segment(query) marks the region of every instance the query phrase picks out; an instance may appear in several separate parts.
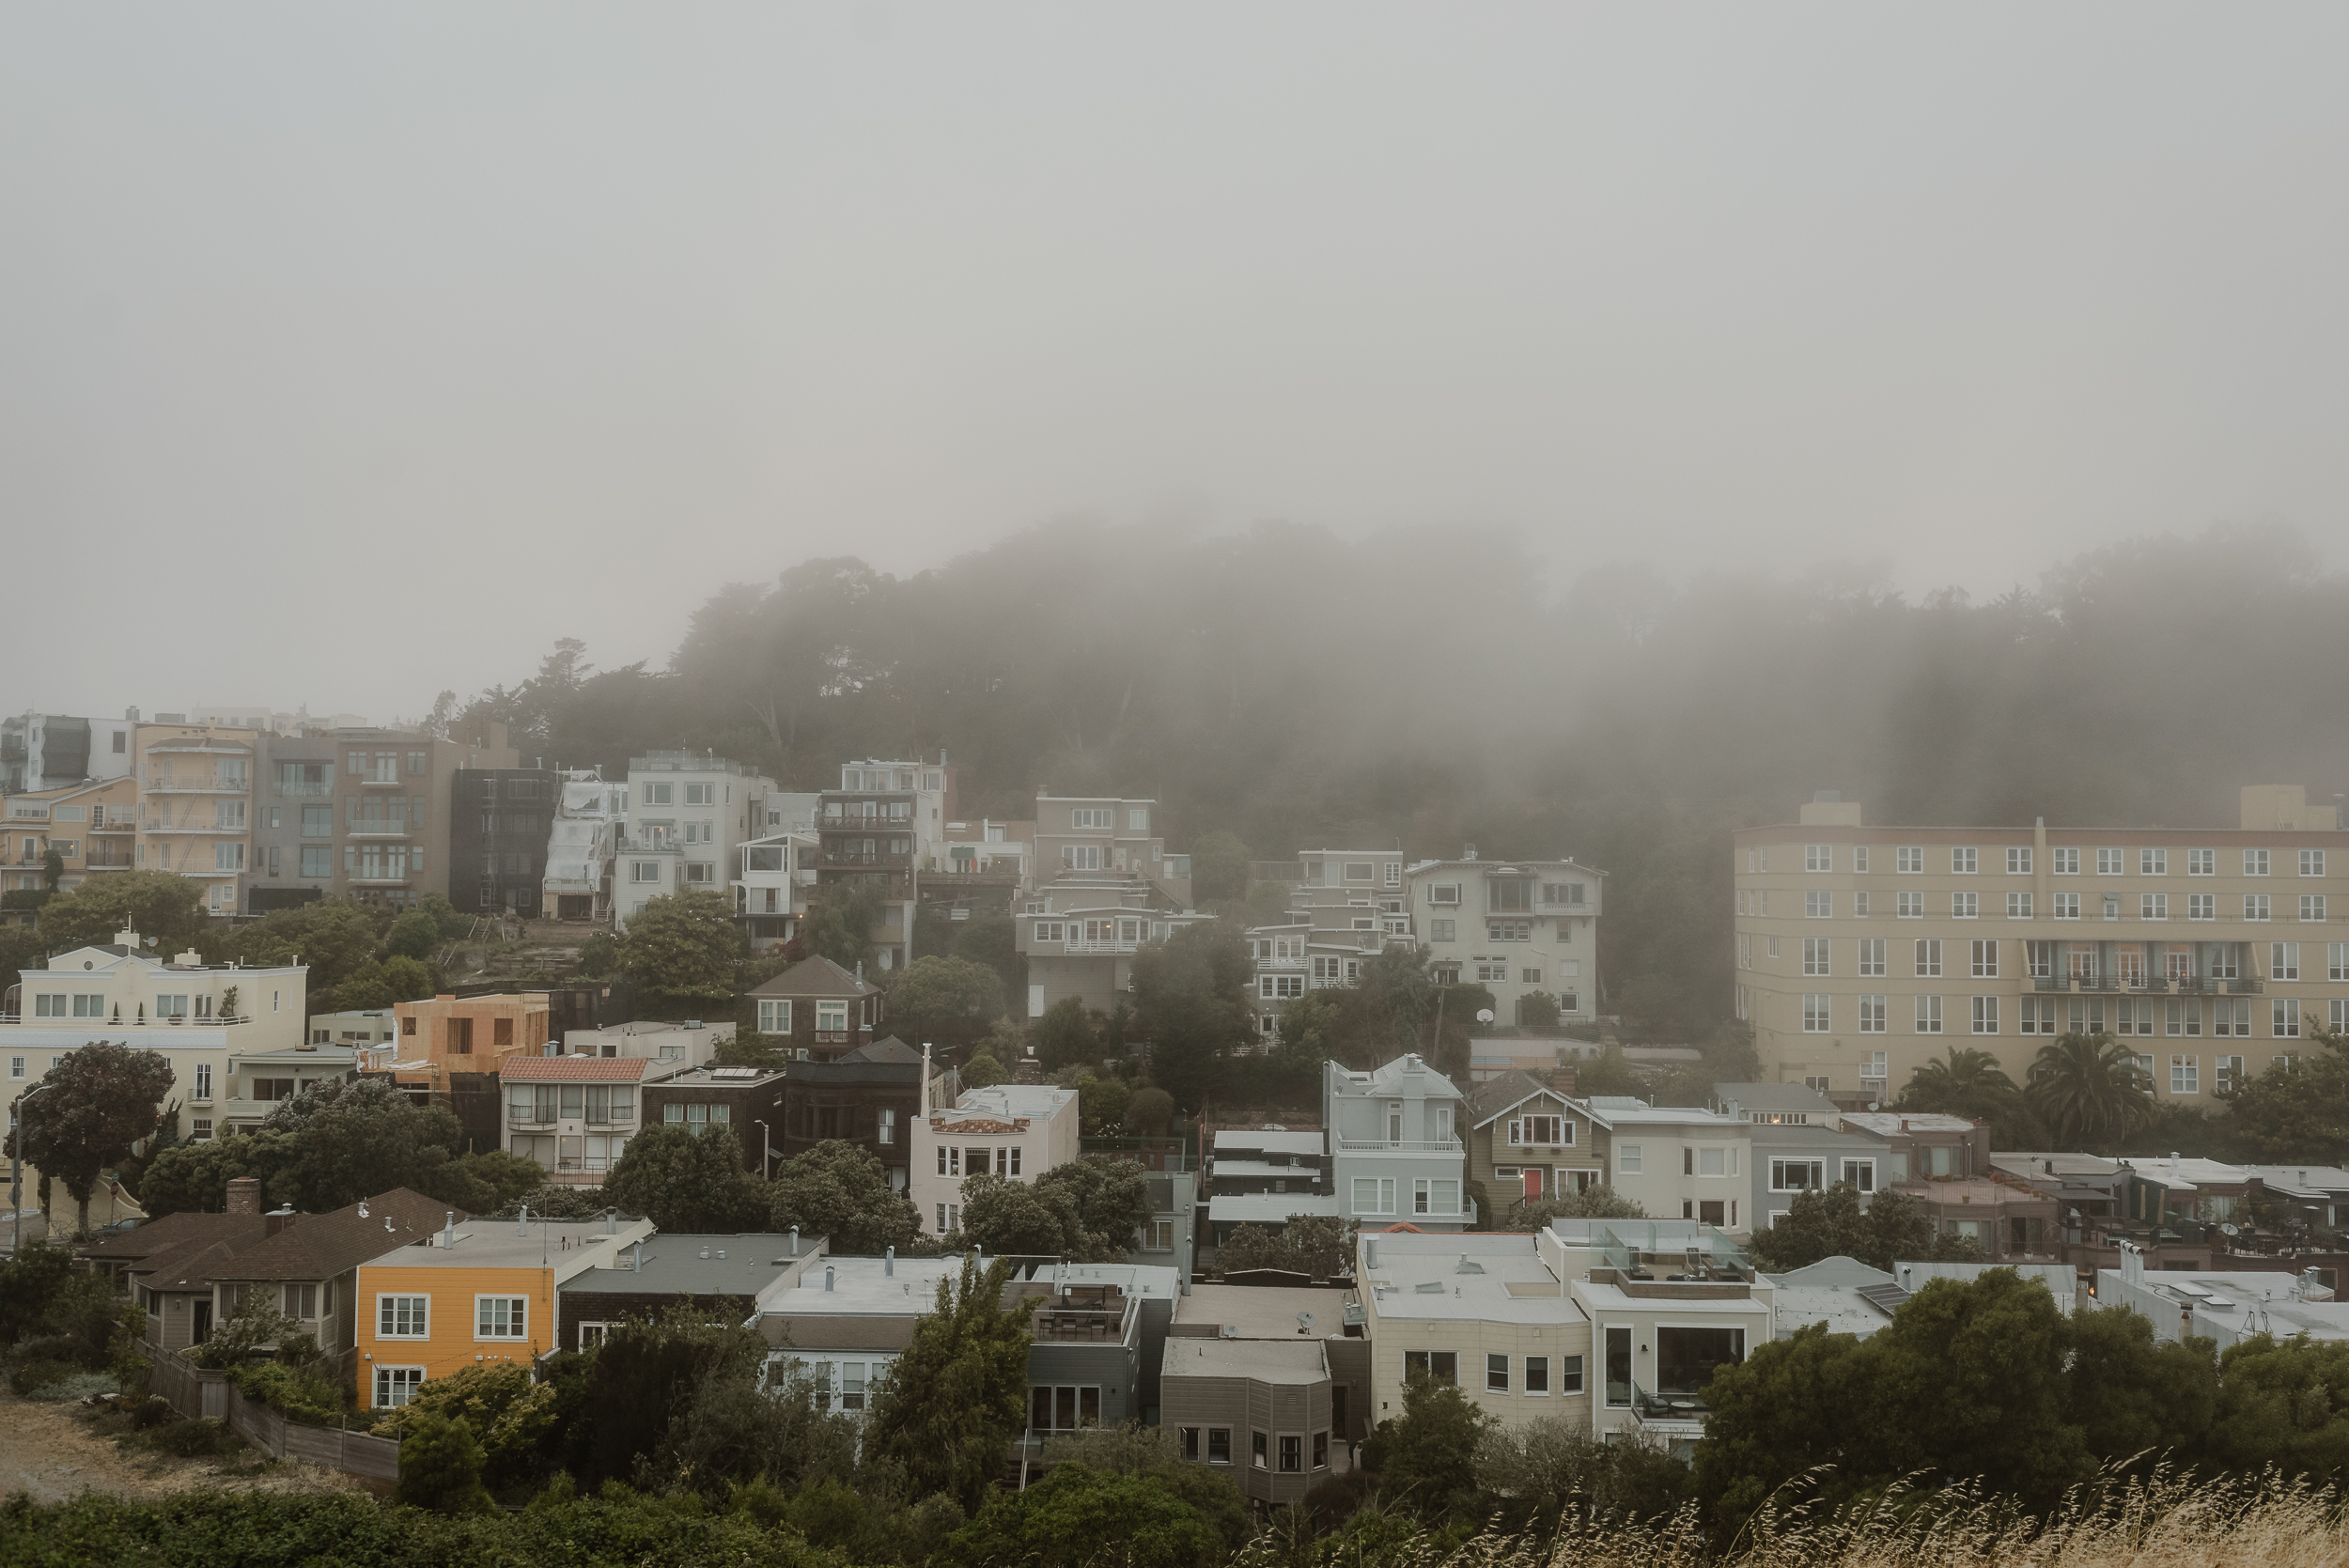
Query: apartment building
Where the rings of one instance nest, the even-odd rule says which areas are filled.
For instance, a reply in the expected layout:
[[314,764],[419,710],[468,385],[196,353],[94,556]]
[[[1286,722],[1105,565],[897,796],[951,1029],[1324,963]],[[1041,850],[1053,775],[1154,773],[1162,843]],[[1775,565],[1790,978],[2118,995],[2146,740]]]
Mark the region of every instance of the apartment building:
[[543,912],[544,887],[559,778],[550,768],[463,768],[452,775],[449,815],[449,901],[459,912],[537,915]]
[[46,887],[47,858],[54,850],[62,864],[58,890],[69,892],[82,885],[92,874],[133,868],[137,831],[137,786],[126,776],[8,796],[5,804],[4,836],[0,842],[0,892],[33,892]]
[[927,1107],[910,1126],[909,1194],[925,1233],[940,1238],[959,1230],[962,1182],[971,1175],[992,1174],[1031,1184],[1047,1171],[1079,1157],[1081,1147],[1079,1101],[1076,1092],[1049,1086],[1007,1084],[965,1090],[946,1103],[941,1096],[953,1080],[932,1076],[923,1085]]
[[1402,869],[1410,935],[1428,949],[1439,982],[1481,985],[1494,996],[1499,1021],[1519,1022],[1517,1010],[1524,998],[1541,992],[1557,1000],[1562,1022],[1590,1022],[1596,1017],[1597,933],[1606,874],[1570,860],[1484,862],[1470,845],[1458,860],[1418,862]]
[[1406,1221],[1423,1231],[1455,1232],[1475,1228],[1480,1219],[1466,1188],[1463,1094],[1415,1053],[1408,1053],[1371,1072],[1356,1072],[1333,1061],[1324,1063],[1323,1121],[1334,1190],[1344,1216],[1368,1227]]
[[248,912],[260,913],[330,896],[402,908],[415,905],[428,893],[474,898],[479,883],[477,857],[459,869],[452,862],[452,827],[459,810],[469,812],[476,824],[485,813],[477,787],[459,805],[455,784],[460,771],[517,771],[520,758],[502,722],[475,721],[453,725],[448,737],[381,727],[258,735],[259,780],[256,788]]
[[1039,882],[1067,875],[1122,874],[1156,885],[1165,902],[1186,909],[1191,905],[1189,855],[1169,855],[1156,828],[1158,801],[1112,798],[1061,798],[1039,793],[1034,813],[1035,875]]
[[2243,789],[2239,827],[2216,829],[1925,828],[1864,826],[1860,803],[1826,795],[1801,807],[1796,823],[1739,831],[1735,846],[1736,1013],[1751,1024],[1765,1068],[1785,1081],[1805,1081],[1855,1107],[1890,1101],[1920,1065],[1953,1047],[1985,1049],[2020,1083],[2041,1048],[2065,1032],[2108,1032],[2132,1048],[2161,1100],[2204,1105],[2275,1062],[2297,1055],[2312,1025],[2349,1026],[2349,882],[2336,894],[2331,882],[2349,877],[2349,835],[2297,785]]
[[497,1069],[506,1108],[506,1147],[515,1157],[535,1160],[548,1174],[550,1182],[599,1186],[644,1122],[643,1087],[648,1063],[642,1058],[551,1057],[517,1055],[506,1059]]
[[[222,1130],[231,1091],[231,1061],[304,1046],[306,968],[207,966],[193,950],[168,959],[146,947],[137,931],[125,929],[109,944],[94,944],[50,955],[44,966],[21,970],[0,996],[0,1107],[13,1127],[21,1097],[37,1090],[39,1080],[68,1051],[102,1040],[163,1056],[173,1067],[174,1082],[162,1103],[180,1105],[183,1133],[192,1141],[209,1141]],[[118,1219],[107,1188],[90,1211],[93,1224]],[[28,1113],[39,1114],[36,1096]],[[27,1184],[38,1178],[28,1166]]]
[[172,872],[197,881],[203,888],[207,910],[215,915],[233,915],[242,908],[241,895],[250,862],[254,774],[259,737],[255,730],[143,722],[133,728],[131,740],[133,772],[139,792],[137,834],[132,847],[135,867]]
[[783,1157],[782,1140],[786,1118],[786,1080],[783,1067],[702,1066],[677,1069],[644,1082],[644,1124],[681,1127],[697,1134],[713,1129],[728,1132],[738,1141],[744,1169],[766,1174],[774,1159]]
[[955,770],[944,764],[867,760],[843,764],[840,789],[822,793],[814,825],[818,843],[816,887],[799,901],[801,913],[809,897],[822,897],[834,887],[854,886],[868,889],[880,903],[879,919],[868,934],[881,970],[901,968],[912,958],[910,946],[922,875],[941,869],[946,824],[955,812]]
[[121,722],[33,712],[0,719],[0,794],[36,793],[92,782],[129,777],[132,769],[132,732],[138,722],[138,710],[132,708]]
[[1283,919],[1250,928],[1246,938],[1257,969],[1252,1005],[1258,1033],[1268,1039],[1278,1033],[1280,1015],[1307,991],[1357,984],[1364,963],[1392,941],[1408,943],[1413,930],[1401,850],[1301,850],[1288,887],[1288,909]]
[[740,874],[739,846],[764,830],[764,799],[776,788],[773,781],[733,760],[690,752],[661,752],[630,759],[628,823],[618,842],[613,905],[615,928],[625,931],[629,919],[653,898],[692,890],[723,893]]

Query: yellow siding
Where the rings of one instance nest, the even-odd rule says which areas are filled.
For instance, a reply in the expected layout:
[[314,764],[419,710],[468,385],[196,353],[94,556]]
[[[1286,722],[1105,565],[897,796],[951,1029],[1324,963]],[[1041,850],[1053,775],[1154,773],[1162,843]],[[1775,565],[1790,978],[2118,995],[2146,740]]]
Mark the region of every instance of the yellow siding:
[[[358,1287],[360,1315],[356,1342],[360,1356],[362,1404],[373,1406],[375,1366],[423,1366],[427,1381],[475,1365],[507,1360],[527,1364],[555,1344],[553,1269],[537,1265],[480,1267],[374,1265],[359,1269]],[[529,1299],[526,1331],[521,1339],[476,1340],[475,1297],[484,1295],[521,1296]],[[430,1297],[427,1339],[381,1338],[379,1298],[386,1295],[419,1295]]]

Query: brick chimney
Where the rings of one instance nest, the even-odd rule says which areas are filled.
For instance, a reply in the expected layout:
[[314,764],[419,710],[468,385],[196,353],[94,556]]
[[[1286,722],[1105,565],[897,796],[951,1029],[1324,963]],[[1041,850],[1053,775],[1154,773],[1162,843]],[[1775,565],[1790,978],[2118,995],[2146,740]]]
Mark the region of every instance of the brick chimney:
[[1577,1094],[1579,1075],[1578,1069],[1570,1066],[1555,1066],[1550,1073],[1550,1088],[1557,1094],[1571,1098]]
[[226,1185],[226,1212],[229,1214],[257,1216],[260,1212],[259,1206],[261,1185],[257,1178],[248,1177],[232,1178]]

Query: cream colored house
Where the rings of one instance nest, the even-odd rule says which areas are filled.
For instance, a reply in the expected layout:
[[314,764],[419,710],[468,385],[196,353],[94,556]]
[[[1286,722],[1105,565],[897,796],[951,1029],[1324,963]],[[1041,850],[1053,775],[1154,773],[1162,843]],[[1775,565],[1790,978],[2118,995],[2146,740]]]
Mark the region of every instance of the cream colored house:
[[1482,986],[1495,997],[1497,1022],[1515,1023],[1519,1001],[1538,991],[1558,999],[1563,1021],[1591,1021],[1597,1016],[1597,923],[1602,913],[1605,873],[1569,860],[1484,861],[1470,846],[1458,860],[1419,862],[1403,870],[1410,937],[1427,948],[1439,980]]
[[2065,1032],[2107,1032],[2130,1046],[2161,1099],[2206,1106],[2245,1079],[2305,1049],[2312,1026],[2349,1027],[2349,835],[2298,786],[2246,787],[2236,829],[2111,829],[2048,827],[1866,827],[1859,803],[1826,796],[1801,806],[1797,822],[1741,831],[1734,837],[1735,1010],[1752,1025],[1766,1075],[1810,1084],[1856,1108],[1894,1098],[1920,1065],[1953,1048],[1986,1049],[2020,1083],[2041,1047]]
[[128,776],[7,797],[5,804],[5,836],[0,842],[0,890],[31,891],[45,887],[47,856],[54,849],[61,862],[59,892],[71,892],[94,874],[132,868],[137,831],[137,786]]
[[925,1111],[910,1126],[908,1193],[926,1234],[938,1238],[959,1231],[963,1182],[971,1176],[991,1174],[1031,1184],[1048,1170],[1080,1157],[1080,1111],[1077,1092],[1048,1086],[1003,1084],[964,1091],[950,1103],[939,1103],[952,1082],[951,1075],[929,1076],[927,1048],[924,1048]]
[[[349,1069],[339,1052],[330,1072],[279,1069],[281,1062],[299,1062],[306,1052],[306,967],[250,968],[206,966],[193,951],[169,959],[143,947],[136,931],[123,931],[111,942],[52,955],[45,967],[23,969],[0,1001],[0,1101],[13,1126],[18,1102],[68,1051],[101,1040],[160,1054],[172,1063],[175,1083],[165,1100],[179,1103],[182,1136],[200,1142],[225,1130],[233,1110],[242,1114],[257,1075],[270,1081],[263,1092],[275,1095],[277,1079],[327,1076]],[[116,1219],[111,1201],[92,1204],[93,1224]],[[37,1176],[27,1168],[28,1200]],[[26,1113],[39,1115],[38,1096]]]
[[243,908],[241,893],[251,866],[254,779],[259,737],[256,729],[178,723],[140,723],[132,730],[133,776],[138,789],[138,830],[132,852],[135,868],[172,872],[201,883],[209,913],[230,916]]

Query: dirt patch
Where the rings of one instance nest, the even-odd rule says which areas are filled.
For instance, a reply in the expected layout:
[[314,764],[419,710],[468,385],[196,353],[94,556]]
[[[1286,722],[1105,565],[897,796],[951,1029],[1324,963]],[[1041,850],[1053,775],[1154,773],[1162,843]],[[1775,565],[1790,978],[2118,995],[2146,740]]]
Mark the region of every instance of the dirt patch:
[[21,1400],[0,1388],[0,1493],[24,1491],[42,1502],[62,1501],[87,1490],[137,1500],[154,1500],[173,1492],[199,1488],[245,1491],[309,1492],[360,1490],[357,1479],[296,1461],[272,1461],[255,1450],[241,1449],[226,1456],[186,1459],[121,1448],[112,1433],[128,1430],[127,1419],[80,1404]]

